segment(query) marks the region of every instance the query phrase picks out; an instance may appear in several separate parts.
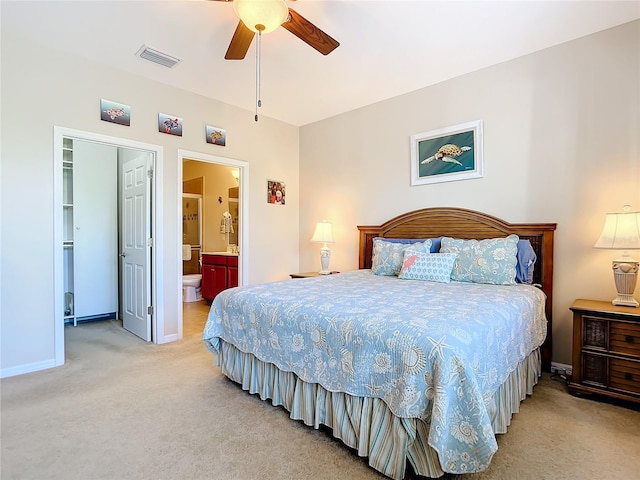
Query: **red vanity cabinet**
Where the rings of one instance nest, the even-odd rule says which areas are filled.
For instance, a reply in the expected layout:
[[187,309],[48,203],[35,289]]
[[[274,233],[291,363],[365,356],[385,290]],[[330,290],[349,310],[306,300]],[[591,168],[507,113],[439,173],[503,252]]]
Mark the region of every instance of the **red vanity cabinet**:
[[238,285],[238,255],[210,254],[202,253],[202,276],[201,293],[203,298],[209,301],[213,300],[217,294],[226,289]]
[[227,269],[227,288],[238,286],[238,256],[231,256],[228,258]]

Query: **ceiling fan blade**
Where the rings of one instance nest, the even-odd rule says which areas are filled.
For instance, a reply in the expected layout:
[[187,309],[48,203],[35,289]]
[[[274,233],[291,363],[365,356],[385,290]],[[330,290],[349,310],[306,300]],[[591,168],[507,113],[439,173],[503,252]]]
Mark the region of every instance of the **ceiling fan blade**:
[[240,60],[244,58],[252,42],[255,33],[247,27],[245,25],[242,21],[239,21],[227,51],[225,55],[225,59],[230,60]]
[[[232,3],[233,0],[211,0],[214,1],[220,1],[225,2]],[[290,1],[297,1],[295,0],[287,0]]]
[[339,42],[334,39],[307,20],[299,14],[290,8],[289,11],[289,18],[281,25],[286,29],[315,49],[324,55],[327,55],[339,46]]

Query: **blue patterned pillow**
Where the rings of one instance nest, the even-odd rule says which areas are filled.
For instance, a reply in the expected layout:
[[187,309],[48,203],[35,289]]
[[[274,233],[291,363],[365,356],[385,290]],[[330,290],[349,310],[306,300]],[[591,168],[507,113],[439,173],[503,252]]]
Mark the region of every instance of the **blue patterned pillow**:
[[424,280],[445,283],[450,283],[452,270],[457,255],[454,253],[428,253],[420,252],[411,248],[407,248],[404,253],[404,259],[402,267],[398,276],[401,279]]
[[[414,244],[420,242],[424,242],[430,238],[424,238],[419,239],[413,238],[393,238],[379,237],[375,237],[374,240],[378,238],[384,241],[391,243]],[[442,237],[435,237],[429,239],[431,240],[431,246],[430,253],[438,253],[440,249]]]
[[535,252],[529,240],[519,239],[517,247],[517,260],[518,262],[516,268],[516,282],[521,283],[532,284],[533,280],[535,264],[537,257]]
[[515,284],[517,256],[517,245],[519,239],[517,235],[510,235],[505,238],[497,238],[482,240],[466,240],[443,237],[440,253],[457,253],[451,276],[452,280],[467,282],[506,285]]
[[372,272],[377,275],[393,276],[398,274],[402,266],[404,251],[411,246],[419,248],[428,253],[431,247],[431,239],[425,241],[412,244],[405,244],[385,241],[381,238],[373,238]]

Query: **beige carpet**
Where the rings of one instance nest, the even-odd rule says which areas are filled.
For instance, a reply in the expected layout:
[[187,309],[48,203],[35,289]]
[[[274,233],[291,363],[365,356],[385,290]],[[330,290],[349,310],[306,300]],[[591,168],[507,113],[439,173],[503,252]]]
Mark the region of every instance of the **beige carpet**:
[[[63,367],[1,380],[1,480],[20,479],[32,480],[49,479],[81,480],[108,479],[174,479],[384,479],[363,460],[324,431],[317,431],[289,419],[285,411],[251,396],[220,375],[199,336],[209,307],[204,304],[188,304],[185,309],[185,340],[167,345],[147,344],[122,329],[118,322],[107,321],[66,328],[67,363]],[[570,396],[563,383],[544,377],[513,419],[508,433],[498,437],[499,448],[488,471],[463,477],[459,480],[494,479],[640,479],[640,414],[637,410]]]

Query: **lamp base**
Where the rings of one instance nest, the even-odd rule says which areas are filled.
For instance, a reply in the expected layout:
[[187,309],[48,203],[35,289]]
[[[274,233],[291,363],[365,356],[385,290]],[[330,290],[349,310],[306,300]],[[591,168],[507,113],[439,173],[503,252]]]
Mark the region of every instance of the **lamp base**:
[[640,306],[639,302],[634,299],[632,295],[618,294],[618,295],[612,302],[613,305],[624,306],[634,307],[638,307]]
[[639,302],[632,297],[636,286],[639,266],[639,262],[627,257],[619,260],[614,260],[612,264],[617,293],[617,297],[612,302],[613,305],[639,307]]
[[330,250],[325,243],[320,252],[321,265],[321,269],[318,273],[321,275],[327,275],[331,273],[329,269]]

